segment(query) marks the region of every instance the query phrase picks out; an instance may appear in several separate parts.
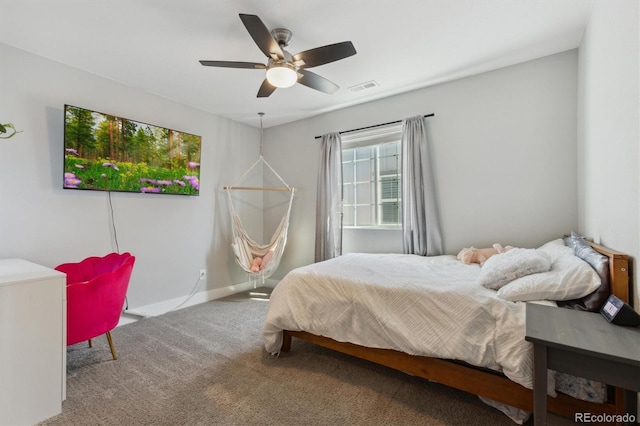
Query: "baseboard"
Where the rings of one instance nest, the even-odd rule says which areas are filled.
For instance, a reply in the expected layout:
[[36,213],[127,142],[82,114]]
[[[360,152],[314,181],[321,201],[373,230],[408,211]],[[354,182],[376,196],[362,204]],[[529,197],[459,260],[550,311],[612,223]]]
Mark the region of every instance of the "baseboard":
[[275,287],[279,280],[266,279],[264,283],[256,281],[249,281],[229,286],[196,293],[190,297],[186,296],[148,305],[133,308],[123,311],[119,325],[123,325],[137,320],[143,318],[161,315],[176,310],[222,298],[253,289],[257,287]]

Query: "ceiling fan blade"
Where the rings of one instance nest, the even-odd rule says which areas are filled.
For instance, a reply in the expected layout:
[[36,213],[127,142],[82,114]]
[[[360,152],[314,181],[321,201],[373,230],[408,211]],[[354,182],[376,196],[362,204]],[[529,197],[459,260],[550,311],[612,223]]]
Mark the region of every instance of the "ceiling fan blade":
[[339,86],[328,80],[327,79],[309,71],[300,69],[302,70],[297,71],[301,74],[297,82],[313,89],[321,91],[325,93],[331,94],[338,90]]
[[257,15],[239,14],[240,18],[256,44],[267,57],[273,58],[284,59],[284,54],[278,43],[272,36],[270,32],[266,27],[261,19]]
[[257,96],[258,98],[267,97],[271,95],[276,89],[276,87],[270,84],[266,78],[265,78],[258,92]]
[[309,68],[325,64],[349,57],[357,53],[351,41],[347,41],[345,42],[337,43],[316,48],[301,52],[293,56],[293,62],[303,61],[304,63],[300,64],[300,68]]
[[266,69],[266,64],[247,62],[221,61],[203,60],[198,61],[204,66],[222,67],[231,68],[254,69]]

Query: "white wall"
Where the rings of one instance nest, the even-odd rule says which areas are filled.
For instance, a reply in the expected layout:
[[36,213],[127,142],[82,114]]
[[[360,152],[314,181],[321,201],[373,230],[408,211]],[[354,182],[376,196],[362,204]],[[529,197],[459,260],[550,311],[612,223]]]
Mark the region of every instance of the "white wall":
[[579,52],[579,111],[578,118],[579,164],[579,228],[581,232],[598,240],[603,244],[632,255],[635,261],[634,286],[636,311],[639,307],[637,276],[637,261],[640,257],[640,181],[640,129],[639,81],[640,77],[639,58],[640,21],[638,1],[634,0],[616,0],[595,3]]
[[[576,133],[577,93],[577,51],[573,50],[510,67],[447,83],[265,130],[265,157],[298,191],[291,218],[290,238],[278,275],[282,277],[289,269],[314,262],[315,203],[320,143],[314,136],[333,131],[346,130],[400,119],[419,114],[436,113],[427,123],[433,151],[434,166],[441,211],[445,252],[455,254],[464,246],[487,246],[495,242],[520,246],[535,246],[577,228]],[[347,248],[377,251],[401,251],[400,232],[386,231],[361,233],[356,244],[347,243]],[[279,216],[266,217],[265,228],[274,228]],[[379,241],[375,244],[366,238],[372,235]]]
[[[199,292],[230,286],[248,280],[234,263],[229,244],[229,213],[221,186],[232,183],[258,157],[259,129],[205,113],[121,84],[0,44],[0,121],[13,123],[23,132],[9,140],[0,140],[0,258],[23,258],[51,267],[63,262],[79,260],[90,255],[102,255],[116,249],[110,219],[107,192],[62,190],[63,158],[63,105],[67,103],[202,136],[201,194],[196,197],[115,193],[111,195],[120,251],[131,251],[137,257],[128,295],[129,307],[134,308],[188,295],[197,283],[200,269],[208,269],[207,281],[199,284]],[[262,234],[261,199],[258,208],[252,209],[239,201],[238,208],[247,215],[246,221],[251,232]]]

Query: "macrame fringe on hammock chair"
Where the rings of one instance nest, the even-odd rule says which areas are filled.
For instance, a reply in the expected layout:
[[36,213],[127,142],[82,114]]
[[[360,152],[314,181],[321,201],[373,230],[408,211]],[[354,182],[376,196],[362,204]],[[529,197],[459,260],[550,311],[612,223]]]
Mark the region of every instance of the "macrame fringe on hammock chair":
[[[232,246],[236,262],[239,266],[253,278],[264,280],[272,275],[278,267],[286,244],[290,215],[295,189],[289,186],[262,156],[262,135],[261,135],[260,158],[240,177],[239,182],[253,170],[260,163],[266,165],[273,174],[283,183],[284,187],[266,187],[233,185],[224,187],[227,193],[229,210],[231,218],[232,236]],[[287,191],[290,195],[286,211],[268,244],[259,244],[249,236],[234,206],[231,194],[235,190]],[[262,129],[262,113],[261,115],[261,131]]]

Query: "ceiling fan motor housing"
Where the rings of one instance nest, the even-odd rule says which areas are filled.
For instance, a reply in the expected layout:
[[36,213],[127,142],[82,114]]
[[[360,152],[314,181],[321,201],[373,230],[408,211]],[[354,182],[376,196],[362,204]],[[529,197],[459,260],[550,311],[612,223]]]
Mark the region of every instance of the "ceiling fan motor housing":
[[276,28],[271,31],[272,36],[277,42],[281,47],[285,47],[289,45],[292,39],[293,35],[291,31],[287,29],[281,28]]

